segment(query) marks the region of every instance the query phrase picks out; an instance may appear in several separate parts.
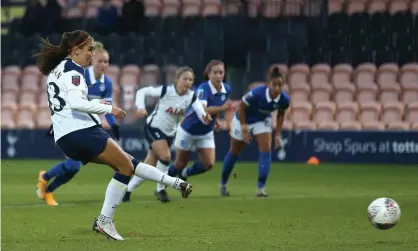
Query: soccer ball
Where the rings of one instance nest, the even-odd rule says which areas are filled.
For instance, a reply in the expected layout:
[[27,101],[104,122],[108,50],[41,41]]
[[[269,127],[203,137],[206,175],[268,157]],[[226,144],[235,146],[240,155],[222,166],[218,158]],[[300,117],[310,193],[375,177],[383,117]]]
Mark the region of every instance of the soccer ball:
[[394,200],[390,198],[379,198],[370,203],[368,210],[368,216],[369,220],[374,227],[381,230],[387,230],[392,228],[396,225],[399,220],[401,216],[401,210],[399,204]]

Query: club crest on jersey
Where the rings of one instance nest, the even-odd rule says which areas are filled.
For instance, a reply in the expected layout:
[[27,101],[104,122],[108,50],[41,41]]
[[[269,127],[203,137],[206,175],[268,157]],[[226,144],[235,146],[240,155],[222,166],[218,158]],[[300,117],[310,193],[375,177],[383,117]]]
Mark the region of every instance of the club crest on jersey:
[[203,91],[204,93],[203,89],[199,89],[197,93],[197,95],[199,99],[203,98]]
[[99,90],[103,92],[105,89],[105,84],[103,83],[101,83],[99,88],[101,89]]
[[171,107],[169,107],[165,112],[176,116],[180,116],[184,115],[184,113],[183,109],[178,109]]
[[72,76],[72,84],[76,86],[79,86],[80,84],[80,76]]
[[222,101],[225,101],[226,97],[226,95],[222,95],[221,98]]

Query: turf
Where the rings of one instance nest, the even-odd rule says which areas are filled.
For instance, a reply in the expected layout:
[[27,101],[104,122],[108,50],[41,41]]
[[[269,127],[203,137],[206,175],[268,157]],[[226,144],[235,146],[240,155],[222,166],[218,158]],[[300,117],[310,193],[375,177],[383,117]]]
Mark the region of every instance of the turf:
[[[301,250],[305,251],[366,250],[418,250],[418,195],[418,166],[380,165],[349,165],[323,164],[314,167],[301,164],[274,164],[268,184],[269,198],[255,198],[257,169],[255,163],[239,163],[236,169],[238,177],[230,181],[231,198],[221,198],[218,194],[218,183],[221,166],[217,165],[215,169],[209,173],[190,179],[194,187],[194,191],[189,199],[183,200],[175,190],[169,190],[173,203],[162,204],[155,200],[153,193],[154,185],[150,181],[133,192],[131,204],[123,204],[118,208],[115,218],[117,229],[127,240],[123,242],[110,241],[90,230],[92,220],[100,211],[105,190],[112,174],[111,170],[103,166],[89,165],[83,168],[73,181],[55,193],[60,206],[53,208],[48,207],[35,197],[36,178],[38,170],[54,165],[54,161],[27,161],[2,161],[2,250],[129,250],[164,251],[235,250]],[[367,206],[373,199],[384,196],[393,197],[401,206],[403,214],[399,223],[395,228],[385,231],[374,229],[367,220]]]

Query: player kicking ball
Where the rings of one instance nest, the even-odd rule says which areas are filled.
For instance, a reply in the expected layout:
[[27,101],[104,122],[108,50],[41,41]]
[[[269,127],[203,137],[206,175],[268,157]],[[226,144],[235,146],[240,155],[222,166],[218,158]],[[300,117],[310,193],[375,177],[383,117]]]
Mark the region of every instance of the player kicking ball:
[[243,97],[239,110],[234,117],[232,122],[230,134],[231,138],[230,149],[225,158],[223,164],[220,188],[220,192],[221,196],[230,196],[227,186],[227,182],[237,160],[239,155],[242,151],[245,143],[249,144],[251,141],[251,135],[255,136],[260,153],[258,161],[258,188],[257,197],[267,197],[265,190],[266,182],[269,174],[271,163],[271,153],[272,131],[270,123],[271,121],[271,112],[278,111],[277,118],[275,144],[276,149],[280,147],[280,135],[285,113],[289,106],[290,100],[289,95],[282,91],[284,80],[277,66],[269,70],[268,85],[254,88]]

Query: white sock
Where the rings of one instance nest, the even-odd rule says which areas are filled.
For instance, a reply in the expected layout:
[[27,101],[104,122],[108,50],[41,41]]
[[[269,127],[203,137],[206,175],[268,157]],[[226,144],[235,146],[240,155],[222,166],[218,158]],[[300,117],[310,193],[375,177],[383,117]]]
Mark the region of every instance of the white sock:
[[101,215],[99,217],[99,221],[103,222],[103,223],[111,221],[113,217],[115,211],[121,202],[123,198],[127,188],[127,185],[122,183],[117,180],[113,178],[112,178],[106,190],[104,203],[101,211]]
[[135,175],[144,179],[154,181],[160,183],[162,183],[171,187],[178,190],[180,189],[180,183],[185,182],[180,179],[172,177],[167,174],[165,174],[156,168],[150,165],[143,163],[139,163],[136,168],[134,173]]
[[127,190],[129,192],[131,192],[136,188],[143,182],[145,181],[144,179],[137,176],[133,176],[130,181],[128,185]]
[[[160,161],[158,161],[156,167],[159,170],[165,174],[169,173],[168,172],[169,166],[164,164]],[[159,192],[160,192],[160,191],[165,189],[165,185],[160,183],[157,183],[156,191]]]

